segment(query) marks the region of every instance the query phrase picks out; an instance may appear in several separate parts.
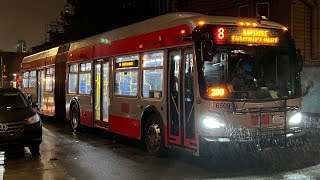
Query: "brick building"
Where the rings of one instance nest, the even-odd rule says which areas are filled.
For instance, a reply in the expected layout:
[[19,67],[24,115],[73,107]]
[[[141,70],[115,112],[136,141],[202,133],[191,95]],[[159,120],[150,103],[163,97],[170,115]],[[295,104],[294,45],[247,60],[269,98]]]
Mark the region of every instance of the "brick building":
[[320,65],[320,0],[228,0],[230,1],[222,0],[187,0],[178,11],[188,11],[201,13],[211,15],[240,16],[238,17],[259,17],[259,15],[265,16],[269,19],[283,24],[288,27],[294,38],[298,49],[300,49],[305,61],[305,65]]
[[30,54],[26,53],[22,53],[8,52],[0,51],[0,67],[3,67],[1,68],[0,69],[0,87],[3,86],[12,86],[13,82],[16,82],[20,77],[20,71],[21,63],[24,57]]

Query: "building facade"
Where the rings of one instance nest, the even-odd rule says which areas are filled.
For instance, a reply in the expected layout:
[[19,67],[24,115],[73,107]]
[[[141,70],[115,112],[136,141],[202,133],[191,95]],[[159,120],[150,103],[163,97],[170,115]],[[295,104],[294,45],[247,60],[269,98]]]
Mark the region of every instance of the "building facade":
[[289,30],[295,40],[297,48],[301,50],[301,55],[304,57],[305,65],[320,65],[320,0],[230,0],[227,4],[225,0],[190,0],[185,2],[184,2],[179,11],[185,11],[196,12],[211,15],[237,16],[240,17],[250,17],[257,18],[261,16],[265,16],[270,20],[278,22],[289,28]]
[[16,87],[14,86],[18,87],[20,77],[20,73],[21,63],[24,57],[30,54],[26,53],[23,53],[7,52],[0,51],[0,87],[9,87],[7,86]]

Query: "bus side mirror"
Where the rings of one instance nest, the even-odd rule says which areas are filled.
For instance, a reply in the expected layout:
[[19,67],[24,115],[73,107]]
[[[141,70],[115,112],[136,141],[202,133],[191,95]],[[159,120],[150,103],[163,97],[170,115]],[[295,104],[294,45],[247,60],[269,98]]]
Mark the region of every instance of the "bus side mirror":
[[300,53],[300,50],[296,51],[299,53],[296,54],[295,67],[296,71],[300,73],[302,71],[303,67],[303,59]]
[[213,41],[214,40],[206,39],[201,42],[201,51],[202,59],[203,61],[207,61],[212,62],[213,60],[213,58],[216,53]]

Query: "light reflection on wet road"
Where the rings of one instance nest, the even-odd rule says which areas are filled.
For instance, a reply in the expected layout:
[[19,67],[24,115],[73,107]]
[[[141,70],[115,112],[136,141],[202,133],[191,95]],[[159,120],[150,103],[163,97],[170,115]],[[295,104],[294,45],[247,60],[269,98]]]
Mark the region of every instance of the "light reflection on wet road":
[[319,137],[314,137],[312,144],[308,144],[302,148],[297,148],[292,153],[286,150],[279,152],[267,151],[258,155],[257,159],[253,160],[241,155],[233,157],[227,155],[222,158],[213,160],[201,159],[187,155],[175,152],[170,152],[168,158],[159,158],[150,156],[139,147],[139,143],[134,140],[112,135],[92,129],[88,129],[84,132],[78,133],[72,133],[69,127],[65,124],[47,124],[44,126],[43,135],[44,140],[41,146],[41,158],[32,158],[30,153],[26,147],[24,157],[20,157],[6,153],[0,152],[0,178],[9,179],[84,179],[88,179],[92,180],[99,179],[233,179],[252,179],[256,180],[269,179],[305,179],[320,179],[320,152]]

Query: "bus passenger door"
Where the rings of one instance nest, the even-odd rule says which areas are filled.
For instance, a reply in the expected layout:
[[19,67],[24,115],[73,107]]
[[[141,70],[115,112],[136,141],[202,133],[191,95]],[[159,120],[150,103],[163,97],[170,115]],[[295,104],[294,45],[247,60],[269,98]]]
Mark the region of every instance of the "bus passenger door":
[[183,116],[184,122],[183,120],[184,128],[183,136],[184,138],[184,145],[189,148],[193,149],[197,149],[197,144],[195,138],[195,128],[194,107],[194,82],[198,82],[194,80],[194,62],[195,64],[193,50],[191,49],[187,49],[185,50],[184,51],[184,57],[183,66],[184,68],[182,72],[183,72],[183,87],[185,88],[182,88],[183,92],[183,102],[182,100],[183,108]]
[[45,83],[44,85],[45,81],[44,82],[45,78],[45,70],[43,69],[39,70],[38,71],[38,79],[37,83],[38,81],[37,88],[37,95],[39,106],[40,113],[43,113],[44,97],[44,93]]
[[109,62],[106,62],[102,64],[102,85],[102,105],[101,109],[102,113],[102,126],[107,126],[109,121],[109,102],[110,102],[109,99]]
[[94,114],[94,126],[106,127],[108,125],[108,121],[109,93],[109,63],[107,62],[103,62],[103,59],[101,59],[96,61],[94,71],[94,104],[93,108]]
[[94,106],[94,125],[100,126],[101,112],[101,62],[99,61],[98,60],[94,66],[94,103],[93,108]]
[[171,51],[169,54],[169,69],[170,73],[169,88],[169,125],[168,129],[169,135],[169,143],[184,146],[190,149],[197,149],[197,146],[195,138],[195,130],[194,107],[194,57],[192,48],[175,51]]
[[169,115],[168,119],[169,119],[168,125],[169,143],[172,144],[181,145],[181,110],[180,104],[181,98],[181,77],[180,73],[181,59],[181,53],[180,49],[175,51],[171,51],[169,54],[169,69],[170,73],[169,86],[169,96],[168,94],[169,102],[168,108],[169,110]]

